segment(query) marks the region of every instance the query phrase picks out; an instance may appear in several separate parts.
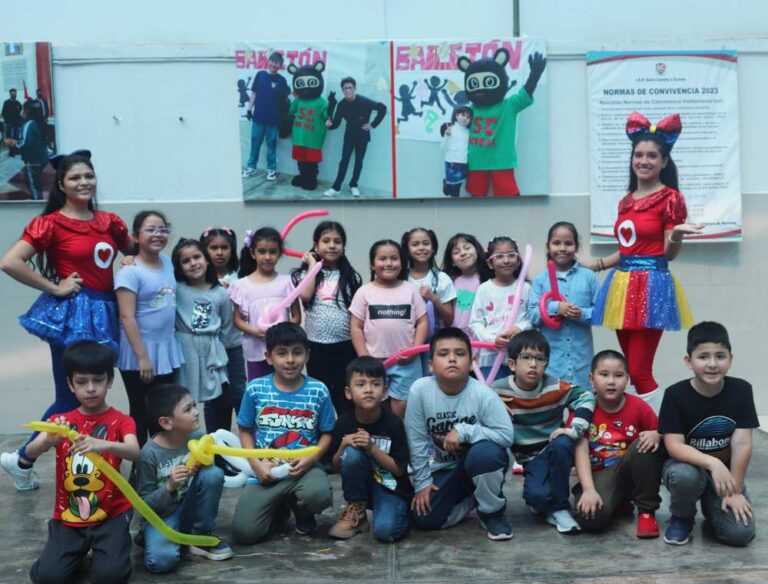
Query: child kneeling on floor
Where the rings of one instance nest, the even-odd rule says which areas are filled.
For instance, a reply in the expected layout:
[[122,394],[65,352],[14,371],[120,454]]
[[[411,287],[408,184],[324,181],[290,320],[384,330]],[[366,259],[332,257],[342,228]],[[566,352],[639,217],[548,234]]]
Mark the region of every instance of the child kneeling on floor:
[[[494,382],[493,387],[502,399],[515,427],[515,435],[512,450],[516,461],[523,465],[524,475],[523,498],[533,513],[545,515],[547,524],[555,526],[560,533],[571,534],[580,532],[580,527],[570,513],[569,492],[569,479],[574,460],[575,442],[581,438],[589,426],[595,405],[595,399],[590,390],[544,375],[550,355],[550,344],[538,330],[526,330],[514,336],[508,345],[509,365],[512,375]],[[567,428],[564,424],[564,413],[573,414]]]
[[265,539],[274,525],[286,519],[293,510],[296,532],[300,535],[311,535],[317,531],[316,515],[332,504],[331,488],[326,473],[318,464],[329,446],[335,421],[335,415],[329,392],[323,383],[302,373],[309,356],[309,342],[303,329],[296,324],[284,322],[270,327],[265,335],[267,361],[275,373],[255,379],[248,384],[237,419],[242,448],[298,449],[313,446],[319,446],[319,454],[296,459],[247,459],[256,477],[249,478],[243,488],[235,509],[232,526],[234,541],[248,546]]
[[385,371],[381,360],[367,356],[355,358],[347,367],[345,395],[354,404],[354,410],[344,413],[337,421],[333,432],[330,452],[334,452],[333,465],[340,468],[343,491],[347,506],[342,518],[328,531],[331,537],[346,539],[369,529],[366,508],[373,509],[373,534],[379,541],[396,542],[406,535],[409,525],[409,506],[413,491],[406,469],[409,461],[408,445],[403,423],[399,417],[381,407],[381,400],[386,390]]
[[[139,466],[139,493],[146,503],[163,518],[166,524],[183,533],[210,534],[214,529],[224,482],[224,472],[216,465],[187,467],[186,462],[189,455],[188,439],[201,437],[198,408],[189,390],[179,385],[167,384],[155,387],[146,397],[146,413],[151,427],[156,426],[161,429],[149,439],[141,451]],[[173,572],[181,560],[181,547],[168,539],[152,525],[142,526],[144,535],[144,562],[148,571],[158,574]],[[224,541],[213,547],[189,546],[189,554],[215,560],[227,560],[235,555]]]
[[121,459],[139,461],[139,448],[135,424],[132,418],[107,405],[105,398],[114,378],[114,364],[116,356],[110,348],[93,341],[82,341],[69,346],[63,353],[63,366],[69,387],[80,403],[79,407],[69,412],[52,417],[49,421],[67,425],[80,434],[74,443],[58,434],[40,433],[26,448],[26,452],[34,459],[51,448],[56,447],[56,497],[53,517],[48,524],[48,539],[40,557],[31,568],[30,577],[33,583],[72,582],[82,560],[92,550],[91,577],[94,582],[124,583],[129,580],[132,570],[130,554],[131,542],[129,527],[132,515],[131,504],[110,480],[101,474],[87,457],[87,453],[98,453],[119,472]]
[[[412,505],[414,523],[419,529],[432,530],[450,527],[462,521],[475,507],[489,538],[493,540],[509,540],[514,535],[505,517],[506,501],[502,488],[511,459],[509,449],[514,437],[513,426],[498,397],[489,387],[469,376],[472,356],[469,338],[462,330],[452,327],[438,329],[430,341],[430,369],[433,375],[419,379],[411,387],[405,418],[405,426],[408,438],[415,493]],[[431,451],[435,458],[430,461]]]
[[609,525],[616,511],[634,503],[638,509],[636,536],[640,538],[659,538],[659,528],[654,514],[662,502],[659,492],[665,452],[660,447],[657,415],[643,399],[625,393],[628,381],[627,364],[622,354],[612,350],[603,350],[592,359],[589,379],[595,391],[597,404],[586,438],[580,440],[576,445],[575,463],[579,482],[572,488],[576,499],[577,520],[584,530],[601,531]]
[[659,430],[670,458],[663,467],[662,479],[671,496],[670,507],[671,517],[664,534],[665,543],[682,546],[690,541],[696,513],[696,502],[700,500],[703,514],[721,543],[736,546],[746,546],[755,537],[755,520],[745,483],[745,479],[752,452],[752,429],[759,427],[751,384],[744,380],[727,376],[733,360],[728,332],[723,325],[713,322],[701,322],[688,331],[686,363],[695,376],[670,386],[664,395],[659,417]]

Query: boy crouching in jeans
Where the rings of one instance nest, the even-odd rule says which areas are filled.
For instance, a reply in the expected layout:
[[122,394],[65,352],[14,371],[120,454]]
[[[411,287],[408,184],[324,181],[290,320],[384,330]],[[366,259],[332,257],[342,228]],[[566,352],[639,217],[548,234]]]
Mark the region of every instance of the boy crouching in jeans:
[[[188,439],[201,437],[198,408],[189,391],[182,386],[170,384],[157,386],[146,397],[146,416],[162,430],[149,439],[141,451],[139,467],[139,493],[146,503],[172,528],[185,533],[210,534],[214,528],[224,481],[224,472],[216,465],[187,467],[186,462],[189,455]],[[159,574],[175,571],[181,559],[180,546],[169,540],[152,526],[148,524],[144,529],[144,562],[148,571]],[[235,555],[224,541],[213,547],[189,546],[189,554],[213,560],[227,560]]]
[[700,499],[702,511],[720,542],[735,546],[746,546],[755,537],[755,520],[745,483],[745,479],[752,452],[752,431],[759,426],[753,397],[752,386],[744,380],[727,376],[733,360],[728,332],[723,325],[713,322],[701,322],[688,331],[686,363],[695,375],[666,389],[659,416],[659,430],[670,458],[664,465],[662,479],[671,496],[670,507],[671,517],[664,535],[665,542],[674,546],[689,543],[696,513],[696,504]]
[[396,415],[382,408],[381,401],[386,389],[384,368],[381,360],[367,356],[355,358],[347,367],[346,397],[354,403],[354,410],[345,413],[338,419],[334,428],[330,450],[334,452],[333,465],[340,468],[344,498],[348,504],[342,518],[328,531],[331,537],[346,539],[369,529],[366,508],[373,509],[373,533],[378,540],[386,542],[398,541],[406,535],[409,525],[409,505],[414,492],[407,474],[408,446],[403,423]]
[[[512,424],[498,396],[489,388],[469,375],[472,359],[470,342],[465,332],[453,327],[438,329],[430,341],[430,369],[434,375],[417,380],[411,388],[406,410],[405,425],[408,438],[415,493],[412,505],[414,523],[419,529],[432,530],[446,528],[459,523],[476,507],[490,540],[508,540],[513,537],[512,530],[505,516],[506,500],[502,488],[511,457],[509,452],[514,436]],[[430,451],[434,452],[434,461],[430,463]]]

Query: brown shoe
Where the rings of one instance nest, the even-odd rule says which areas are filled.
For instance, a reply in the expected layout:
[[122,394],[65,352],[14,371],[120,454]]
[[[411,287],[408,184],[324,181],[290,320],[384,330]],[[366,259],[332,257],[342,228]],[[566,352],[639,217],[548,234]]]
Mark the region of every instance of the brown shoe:
[[366,509],[366,502],[348,502],[347,506],[341,518],[329,531],[329,536],[339,539],[350,539],[358,533],[367,532],[370,528],[367,518]]

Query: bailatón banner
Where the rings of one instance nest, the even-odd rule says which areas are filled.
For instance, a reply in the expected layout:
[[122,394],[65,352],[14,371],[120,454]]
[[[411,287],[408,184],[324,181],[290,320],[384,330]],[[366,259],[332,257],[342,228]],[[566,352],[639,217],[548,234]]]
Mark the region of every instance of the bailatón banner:
[[638,111],[654,123],[675,112],[681,116],[683,128],[672,155],[678,168],[680,189],[686,199],[689,223],[705,223],[704,235],[689,238],[713,241],[738,241],[742,239],[742,224],[737,77],[737,52],[728,51],[611,52],[587,52],[591,173],[591,236],[594,243],[615,242],[613,230],[619,200],[626,194],[631,145],[625,134],[626,119],[632,111]]
[[506,39],[400,42],[395,41],[292,43],[244,43],[236,46],[237,102],[240,113],[240,125],[243,196],[247,200],[467,197],[509,197],[548,194],[549,180],[546,53],[543,41],[512,38]]

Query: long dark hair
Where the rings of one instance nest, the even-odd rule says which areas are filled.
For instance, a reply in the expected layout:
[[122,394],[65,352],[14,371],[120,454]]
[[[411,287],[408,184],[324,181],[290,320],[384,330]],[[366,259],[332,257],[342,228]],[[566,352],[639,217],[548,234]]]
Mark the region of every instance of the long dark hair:
[[[486,259],[486,264],[488,263],[492,255],[494,254],[496,247],[502,244],[510,244],[518,254],[520,253],[519,246],[515,240],[507,236],[497,236],[490,241],[487,248]],[[517,279],[521,273],[522,267],[522,257],[518,255],[520,261],[518,266],[512,276]],[[488,266],[491,273],[491,277],[495,277],[495,271]]]
[[[345,308],[349,306],[354,295],[362,284],[361,276],[353,267],[344,253],[339,258],[336,266],[339,272],[339,280],[336,295],[336,305]],[[346,247],[347,238],[345,230],[340,223],[333,221],[322,221],[315,229],[312,237],[315,247],[325,232],[334,231],[339,234],[344,247]],[[301,280],[301,274],[309,269],[307,262],[302,262],[301,266],[290,273],[296,286]],[[324,271],[320,270],[315,277],[315,291],[319,287],[324,279]],[[312,307],[315,300],[314,294],[305,305],[306,309]]]
[[[72,167],[77,164],[84,164],[95,172],[90,156],[85,156],[78,154],[73,154],[57,159],[55,167],[56,169],[56,180],[45,207],[40,215],[43,216],[53,213],[63,208],[66,202],[66,195],[61,187],[65,176]],[[57,283],[59,279],[54,266],[48,262],[47,253],[37,253],[35,260],[35,265],[42,277]],[[97,207],[95,194],[88,203],[88,210],[95,211]]]
[[560,228],[564,228],[570,230],[572,233],[576,247],[576,251],[578,252],[580,248],[580,238],[577,229],[573,223],[565,221],[559,221],[551,226],[548,232],[545,248],[546,248],[546,259],[548,260],[552,259],[549,252],[548,246],[556,230]]
[[198,240],[193,239],[181,238],[174,247],[171,255],[171,259],[174,269],[174,276],[177,282],[188,283],[182,269],[180,256],[181,250],[188,247],[192,247],[200,251],[206,260],[207,264],[205,275],[205,281],[210,284],[212,288],[220,285],[215,269],[206,250]]
[[491,272],[486,263],[485,258],[485,251],[477,238],[470,234],[462,233],[456,233],[447,243],[443,258],[442,269],[453,281],[461,275],[461,270],[454,264],[452,256],[453,249],[462,239],[475,248],[477,256],[476,267],[480,282],[485,282],[490,278]]
[[247,231],[244,240],[244,244],[240,254],[238,277],[242,278],[250,275],[257,269],[257,265],[251,254],[252,250],[255,248],[258,241],[271,241],[277,243],[279,252],[282,255],[284,248],[283,241],[279,233],[276,229],[269,227],[263,227],[253,232]]
[[389,239],[384,239],[375,242],[371,247],[369,251],[370,279],[371,281],[375,281],[375,273],[373,269],[373,265],[376,254],[380,247],[388,245],[395,247],[397,249],[401,263],[401,270],[397,279],[405,281],[407,280],[407,274],[405,269],[406,261],[406,255],[401,245],[393,240]]
[[410,255],[409,248],[409,243],[412,235],[417,232],[421,231],[427,234],[430,240],[432,246],[433,254],[430,260],[429,270],[433,277],[433,281],[436,282],[439,270],[436,262],[436,258],[439,245],[436,234],[430,229],[422,227],[416,227],[404,233],[401,238],[401,246],[406,258],[406,262],[403,266],[403,271],[405,274],[405,279],[407,279],[410,272],[413,267],[414,263]]
[[220,228],[207,228],[201,235],[199,241],[207,253],[207,250],[210,243],[215,237],[222,237],[226,239],[230,247],[230,258],[227,264],[227,268],[230,273],[238,271],[239,263],[237,252],[237,241],[235,232],[232,229],[225,227]]
[[676,166],[671,156],[671,152],[670,148],[664,139],[658,134],[643,133],[633,140],[629,167],[629,179],[628,192],[633,192],[637,190],[638,184],[637,177],[633,169],[632,162],[635,150],[638,144],[642,142],[652,142],[658,146],[661,156],[667,162],[665,167],[662,168],[659,179],[665,186],[679,191],[678,182],[678,175]]

